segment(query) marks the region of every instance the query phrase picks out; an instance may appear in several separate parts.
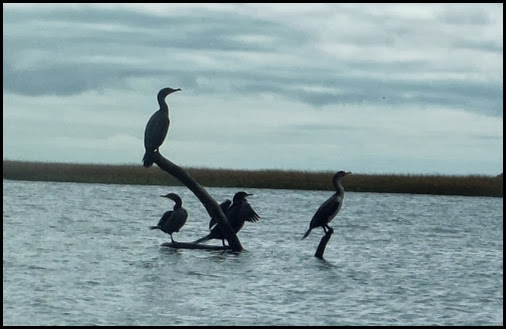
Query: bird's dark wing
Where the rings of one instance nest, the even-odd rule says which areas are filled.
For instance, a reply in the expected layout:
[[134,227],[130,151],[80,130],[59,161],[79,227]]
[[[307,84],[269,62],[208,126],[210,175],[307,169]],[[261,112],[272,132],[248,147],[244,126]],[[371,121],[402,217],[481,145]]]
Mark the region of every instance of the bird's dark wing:
[[260,216],[258,215],[247,201],[246,201],[241,204],[241,206],[239,212],[239,218],[240,218],[246,221],[255,222],[259,220]]
[[162,227],[163,227],[163,230],[167,233],[179,232],[179,230],[183,227],[187,220],[188,214],[185,208],[179,208],[179,209],[172,211],[171,212],[170,216],[165,222]]
[[[231,200],[227,199],[219,205],[224,214],[226,215],[229,208],[232,202]],[[217,221],[214,219],[216,218],[211,218],[210,222],[209,223],[209,229],[210,231],[213,227],[213,226],[217,224]],[[226,219],[226,216],[225,217]]]
[[225,201],[220,204],[220,207],[222,211],[226,214],[227,211],[232,203],[232,201],[228,199],[225,200]]
[[158,223],[157,226],[162,227],[163,227],[164,223],[166,222],[173,212],[172,210],[170,211],[168,211],[163,214]]
[[146,149],[153,150],[159,147],[164,141],[168,131],[170,121],[167,115],[163,111],[158,110],[151,116],[146,125],[145,131],[144,142]]
[[340,205],[340,198],[335,198],[337,197],[332,196],[323,203],[320,206],[314,215],[311,221],[310,226],[312,228],[327,224],[337,213],[339,209]]

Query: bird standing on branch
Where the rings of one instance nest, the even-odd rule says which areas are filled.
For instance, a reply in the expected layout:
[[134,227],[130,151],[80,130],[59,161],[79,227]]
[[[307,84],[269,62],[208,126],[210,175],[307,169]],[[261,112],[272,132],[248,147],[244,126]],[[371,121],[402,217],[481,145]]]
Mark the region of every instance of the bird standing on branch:
[[[253,195],[242,191],[235,193],[231,206],[229,200],[224,201],[220,206],[224,213],[231,227],[235,233],[238,233],[244,225],[246,221],[254,222],[258,221],[260,217],[247,201],[246,197]],[[225,246],[224,240],[225,238],[220,226],[215,219],[211,219],[209,226],[210,226],[210,233],[206,236],[195,241],[194,243],[196,244],[207,241],[211,239],[221,239],[224,246]]]
[[147,168],[152,166],[154,153],[158,152],[160,147],[164,141],[168,131],[170,123],[169,114],[169,109],[165,99],[169,94],[182,90],[179,88],[175,89],[167,87],[169,88],[164,88],[159,91],[157,97],[159,105],[159,110],[152,115],[146,125],[144,137],[145,153],[143,159],[143,165]]
[[344,189],[341,183],[341,179],[347,175],[351,174],[351,172],[339,171],[333,176],[333,182],[336,192],[330,197],[318,208],[311,221],[309,228],[305,233],[301,239],[304,239],[310,234],[311,230],[317,227],[322,227],[326,235],[328,230],[332,230],[328,224],[338,213],[342,206],[344,198]]
[[173,232],[178,232],[183,227],[187,220],[188,214],[186,209],[182,207],[182,200],[177,194],[173,193],[169,193],[165,195],[161,195],[161,197],[165,197],[174,201],[175,203],[173,210],[165,212],[161,218],[156,226],[150,226],[150,229],[159,229],[166,233],[170,235],[172,243],[174,243],[174,240],[172,236]]

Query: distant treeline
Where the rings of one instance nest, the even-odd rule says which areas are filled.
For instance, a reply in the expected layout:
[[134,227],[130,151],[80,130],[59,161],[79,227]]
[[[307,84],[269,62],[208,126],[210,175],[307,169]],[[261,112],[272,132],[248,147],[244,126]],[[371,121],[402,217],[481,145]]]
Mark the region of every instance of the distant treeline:
[[[182,184],[174,178],[154,165],[147,169],[140,165],[111,165],[26,162],[3,160],[3,178],[14,180],[70,182],[93,183],[173,186]],[[503,177],[478,175],[456,176],[447,175],[395,174],[366,174],[354,173],[345,178],[342,183],[346,190],[352,192],[370,192],[478,196],[503,197]],[[267,188],[276,189],[323,190],[333,190],[332,179],[335,172],[329,171],[259,170],[212,169],[184,167],[185,171],[204,187]]]

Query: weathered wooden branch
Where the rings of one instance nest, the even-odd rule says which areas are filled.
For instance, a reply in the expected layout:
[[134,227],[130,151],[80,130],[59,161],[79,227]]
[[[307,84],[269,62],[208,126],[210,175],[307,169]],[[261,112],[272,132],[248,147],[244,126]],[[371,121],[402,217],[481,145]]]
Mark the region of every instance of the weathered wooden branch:
[[334,232],[333,228],[329,227],[329,229],[326,233],[322,238],[319,244],[315,254],[314,256],[320,259],[323,259],[323,255],[327,244],[331,236]]
[[216,250],[231,250],[233,249],[229,246],[222,246],[197,244],[193,243],[179,242],[176,241],[172,242],[165,242],[161,244],[161,246],[174,248],[178,249],[197,249]]
[[[159,168],[165,171],[169,174],[173,176],[189,188],[202,203],[210,216],[216,219],[217,223],[222,227],[222,232],[227,240],[229,245],[228,249],[235,251],[241,251],[243,248],[236,234],[231,227],[219,205],[208,193],[203,187],[202,187],[180,167],[164,157],[159,152],[155,152],[153,158],[153,162],[157,164]],[[166,245],[177,248],[200,249],[215,249],[216,246],[207,246],[188,243],[177,242]],[[218,247],[222,249],[224,247]]]

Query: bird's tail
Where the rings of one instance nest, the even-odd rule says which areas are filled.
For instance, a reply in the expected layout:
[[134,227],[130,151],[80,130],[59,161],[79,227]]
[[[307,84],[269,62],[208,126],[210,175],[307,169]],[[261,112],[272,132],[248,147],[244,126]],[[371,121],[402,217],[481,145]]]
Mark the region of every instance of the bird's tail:
[[310,233],[312,229],[313,228],[309,228],[305,233],[301,239],[301,240],[306,238]]
[[152,166],[153,164],[153,157],[154,153],[149,151],[146,151],[143,157],[143,163],[144,167],[148,168]]
[[210,233],[209,235],[203,237],[193,242],[194,244],[198,244],[209,240],[211,239],[210,237]]
[[151,226],[149,227],[151,230],[156,229],[162,229],[158,226]]

